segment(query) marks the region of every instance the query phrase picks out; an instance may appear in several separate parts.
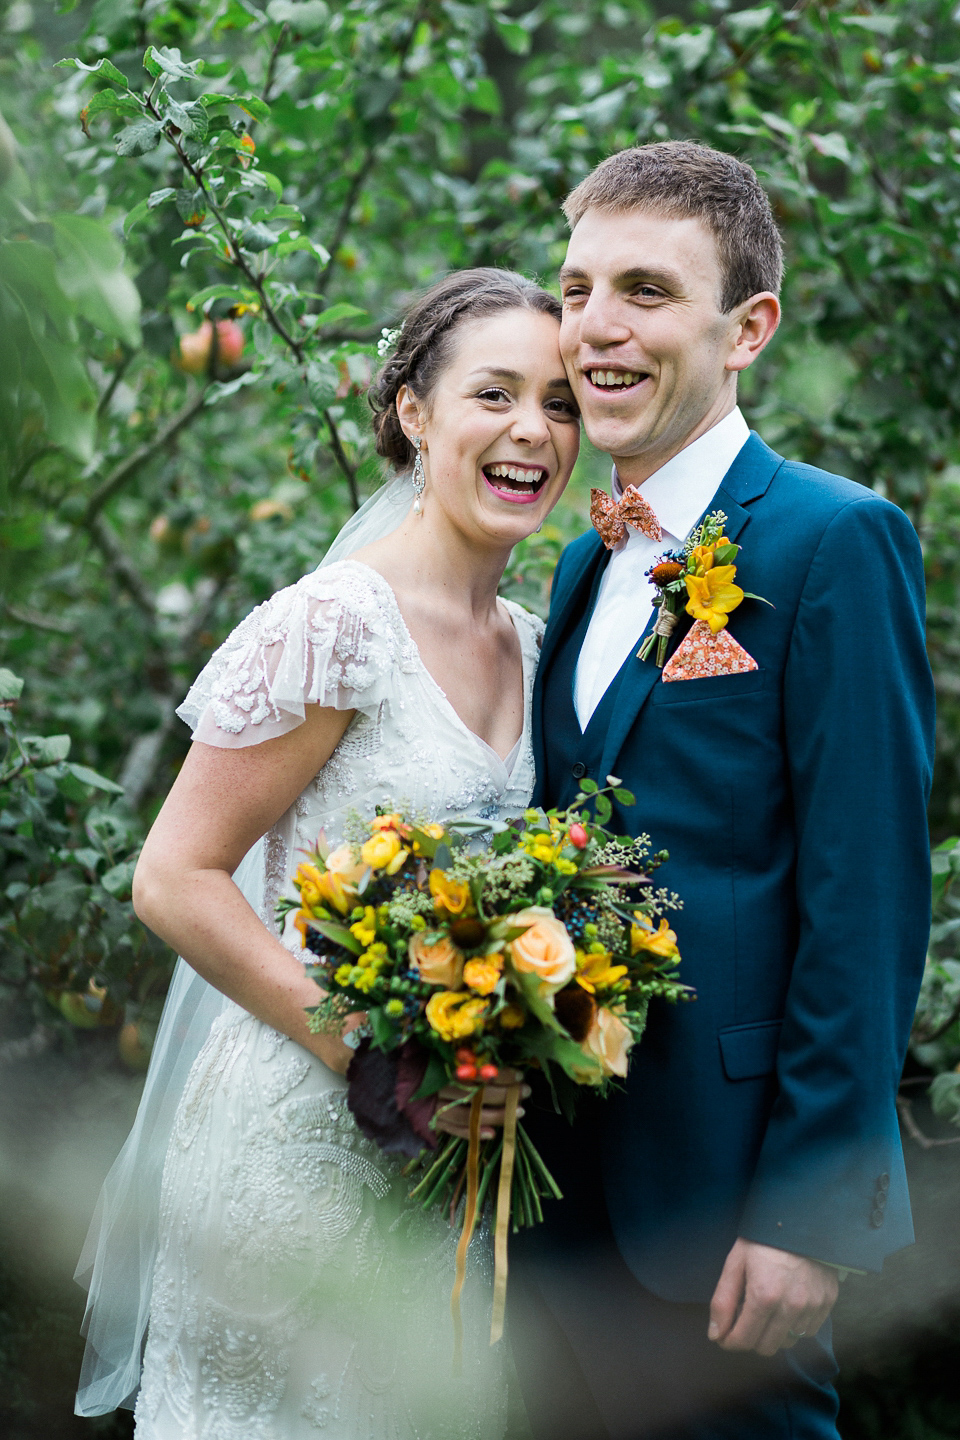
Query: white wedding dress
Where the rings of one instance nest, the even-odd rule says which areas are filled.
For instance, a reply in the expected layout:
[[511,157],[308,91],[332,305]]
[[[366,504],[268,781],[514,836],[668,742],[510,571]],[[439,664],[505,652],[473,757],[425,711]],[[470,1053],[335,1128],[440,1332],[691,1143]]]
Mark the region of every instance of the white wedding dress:
[[[467,1340],[462,1376],[453,1376],[450,1301],[458,1226],[410,1201],[400,1162],[361,1136],[345,1103],[346,1082],[300,1046],[225,1000],[181,1090],[163,1170],[158,1239],[135,1432],[141,1440],[501,1440],[505,1421],[502,1346],[488,1347],[492,1276],[489,1232],[478,1232],[463,1300]],[[423,818],[518,816],[529,802],[534,775],[528,716],[543,623],[507,601],[523,655],[525,717],[522,738],[506,761],[465,726],[426,669],[384,578],[361,562],[346,560],[314,571],[252,612],[212,657],[179,711],[208,745],[245,746],[295,728],[310,702],[357,711],[332,757],[259,846],[257,860],[261,919],[273,929],[275,901],[321,828],[335,844],[351,812],[370,818],[377,804],[397,805]],[[289,924],[282,942],[300,956],[300,937]]]

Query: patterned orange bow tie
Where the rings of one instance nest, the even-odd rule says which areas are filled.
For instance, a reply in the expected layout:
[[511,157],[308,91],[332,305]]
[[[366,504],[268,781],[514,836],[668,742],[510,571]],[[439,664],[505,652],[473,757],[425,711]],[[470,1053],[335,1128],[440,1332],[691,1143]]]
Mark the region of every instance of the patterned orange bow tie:
[[619,502],[614,502],[600,489],[592,489],[590,513],[591,522],[607,548],[614,551],[626,538],[626,526],[630,525],[652,540],[659,542],[662,538],[662,530],[655,513],[636,487],[631,485],[626,488]]

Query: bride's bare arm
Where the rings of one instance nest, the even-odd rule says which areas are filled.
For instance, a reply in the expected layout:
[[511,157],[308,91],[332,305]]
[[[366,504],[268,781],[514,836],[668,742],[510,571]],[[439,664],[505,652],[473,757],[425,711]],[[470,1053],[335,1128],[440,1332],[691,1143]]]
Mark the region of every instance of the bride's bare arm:
[[310,1034],[304,1007],[318,1003],[321,991],[305,973],[302,964],[268,931],[230,878],[247,851],[287,810],[330,757],[355,712],[308,705],[304,724],[283,736],[240,749],[219,748],[195,742],[147,838],[133,881],[133,902],[138,917],[190,963],[203,978],[261,1020],[297,1041],[336,1071],[343,1073],[353,1052],[336,1037]]

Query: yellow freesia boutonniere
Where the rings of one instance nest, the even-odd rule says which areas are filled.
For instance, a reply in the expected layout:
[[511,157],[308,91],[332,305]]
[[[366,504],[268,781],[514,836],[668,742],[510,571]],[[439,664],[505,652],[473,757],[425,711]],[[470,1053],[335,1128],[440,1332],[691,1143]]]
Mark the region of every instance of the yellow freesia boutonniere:
[[684,592],[687,598],[685,609],[694,619],[705,622],[714,636],[727,626],[729,615],[746,599],[763,599],[746,591],[735,583],[737,568],[735,563],[740,547],[730,542],[724,532],[727,517],[719,510],[706,516],[689,538],[682,551],[670,552],[660,557],[647,574],[660,593],[659,610],[653,629],[638,651],[638,659],[645,660],[655,652],[655,663],[663,669],[669,639],[678,622]]

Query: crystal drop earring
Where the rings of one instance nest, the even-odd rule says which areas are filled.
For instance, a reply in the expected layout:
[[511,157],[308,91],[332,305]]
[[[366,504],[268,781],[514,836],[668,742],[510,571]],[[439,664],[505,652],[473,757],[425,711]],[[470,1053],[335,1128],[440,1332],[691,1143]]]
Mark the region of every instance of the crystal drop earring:
[[416,453],[413,474],[413,485],[415,496],[413,511],[417,516],[422,515],[421,499],[425,486],[425,474],[421,454],[421,437],[417,435],[411,440]]

